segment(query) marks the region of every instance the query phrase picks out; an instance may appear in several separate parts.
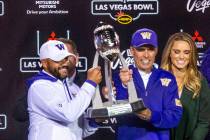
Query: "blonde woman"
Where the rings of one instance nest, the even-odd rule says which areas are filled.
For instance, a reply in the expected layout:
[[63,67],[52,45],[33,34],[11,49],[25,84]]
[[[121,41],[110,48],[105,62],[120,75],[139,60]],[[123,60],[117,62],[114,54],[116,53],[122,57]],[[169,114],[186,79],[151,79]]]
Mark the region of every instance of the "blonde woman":
[[209,105],[210,101],[209,97],[210,93],[207,82],[202,76],[198,69],[196,64],[197,62],[197,56],[196,47],[194,42],[189,34],[183,32],[179,32],[172,35],[168,40],[166,45],[164,49],[161,63],[161,67],[165,70],[169,71],[175,75],[178,87],[179,95],[183,108],[183,115],[181,120],[179,124],[176,128],[172,130],[172,140],[204,140],[207,134],[209,125],[208,121],[207,121],[210,115],[210,109]]

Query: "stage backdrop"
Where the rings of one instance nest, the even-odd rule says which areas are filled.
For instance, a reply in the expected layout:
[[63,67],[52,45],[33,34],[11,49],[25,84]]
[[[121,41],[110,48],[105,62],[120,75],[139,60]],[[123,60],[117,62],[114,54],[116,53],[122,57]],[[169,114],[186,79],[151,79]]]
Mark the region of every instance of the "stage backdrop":
[[[93,39],[93,31],[99,21],[104,21],[114,26],[120,37],[121,44],[120,49],[128,64],[132,63],[133,60],[128,49],[130,44],[130,39],[133,32],[138,29],[144,27],[150,28],[157,32],[159,41],[159,52],[156,63],[159,64],[160,62],[162,50],[169,36],[175,32],[184,31],[192,35],[196,42],[199,53],[199,59],[203,57],[203,52],[207,49],[210,44],[210,8],[210,4],[209,0],[125,0],[20,0],[16,1],[12,0],[0,0],[0,140],[26,140],[28,122],[22,123],[15,121],[12,115],[16,100],[26,93],[24,89],[24,83],[25,79],[34,74],[39,70],[40,64],[38,60],[39,54],[39,49],[42,43],[49,39],[60,37],[70,38],[74,40],[78,46],[80,57],[80,61],[78,64],[78,71],[84,72],[91,67],[95,50]],[[86,139],[114,139],[113,128],[101,128],[97,133]],[[113,70],[120,66],[119,60],[113,64]],[[112,122],[116,122],[113,118]],[[201,63],[198,60],[198,65]]]

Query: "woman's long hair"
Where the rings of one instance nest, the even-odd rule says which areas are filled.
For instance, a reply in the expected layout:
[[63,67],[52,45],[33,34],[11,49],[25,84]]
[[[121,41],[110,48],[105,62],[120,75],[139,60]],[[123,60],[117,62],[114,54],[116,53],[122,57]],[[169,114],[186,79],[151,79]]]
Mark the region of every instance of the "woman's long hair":
[[161,63],[161,68],[162,68],[173,73],[172,68],[172,63],[170,58],[170,54],[172,49],[172,47],[175,41],[184,41],[188,43],[191,48],[189,64],[188,64],[186,72],[184,79],[184,86],[189,90],[193,92],[193,98],[197,97],[201,88],[201,75],[197,67],[197,52],[195,43],[192,39],[191,35],[190,35],[187,33],[183,32],[179,32],[174,34],[169,38],[163,51]]

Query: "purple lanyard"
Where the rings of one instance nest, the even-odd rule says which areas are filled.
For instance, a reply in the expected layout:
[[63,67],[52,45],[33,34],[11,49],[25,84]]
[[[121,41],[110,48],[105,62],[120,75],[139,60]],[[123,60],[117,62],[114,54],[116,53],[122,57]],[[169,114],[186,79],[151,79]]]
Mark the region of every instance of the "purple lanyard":
[[71,94],[68,87],[66,80],[65,78],[64,83],[65,87],[66,86],[67,91],[70,98],[71,101],[72,99]]

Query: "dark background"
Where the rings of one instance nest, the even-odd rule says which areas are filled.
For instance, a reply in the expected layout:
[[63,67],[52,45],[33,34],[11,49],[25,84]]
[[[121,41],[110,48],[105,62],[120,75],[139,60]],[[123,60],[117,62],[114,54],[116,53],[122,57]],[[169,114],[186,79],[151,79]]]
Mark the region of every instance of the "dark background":
[[[187,32],[193,36],[195,36],[195,31],[198,31],[199,35],[204,39],[200,42],[204,44],[203,48],[199,48],[200,56],[209,47],[210,39],[210,32],[209,28],[210,22],[210,8],[206,7],[204,11],[196,11],[196,8],[192,8],[192,11],[187,10],[187,4],[189,1],[191,6],[197,0],[157,0],[159,8],[158,14],[154,15],[141,15],[140,18],[128,24],[124,25],[112,19],[107,15],[91,15],[91,0],[56,0],[60,2],[56,6],[56,10],[65,10],[69,12],[68,14],[48,14],[44,15],[38,14],[27,14],[26,10],[33,10],[37,11],[46,10],[50,10],[49,8],[42,9],[38,8],[39,5],[35,4],[36,0],[20,0],[16,1],[12,0],[0,0],[1,4],[0,11],[2,11],[0,18],[0,113],[7,116],[6,122],[4,122],[4,117],[0,116],[0,128],[7,124],[6,129],[0,129],[0,140],[25,140],[27,136],[27,123],[16,122],[12,116],[13,109],[18,98],[25,94],[24,85],[24,80],[35,73],[31,72],[20,72],[20,59],[24,57],[38,57],[37,50],[37,31],[40,31],[40,45],[49,38],[51,33],[55,32],[57,37],[66,37],[67,30],[69,30],[70,38],[74,40],[78,46],[78,50],[81,56],[86,57],[88,61],[88,68],[91,67],[95,50],[93,39],[93,31],[99,21],[104,21],[114,26],[120,37],[121,45],[121,51],[128,49],[131,36],[134,31],[140,28],[145,27],[150,28],[157,32],[159,40],[159,54],[157,57],[157,63],[159,64],[161,57],[162,50],[167,40],[170,35],[181,30]],[[100,129],[97,133],[89,138],[87,139],[114,139],[112,132],[108,129]]]

